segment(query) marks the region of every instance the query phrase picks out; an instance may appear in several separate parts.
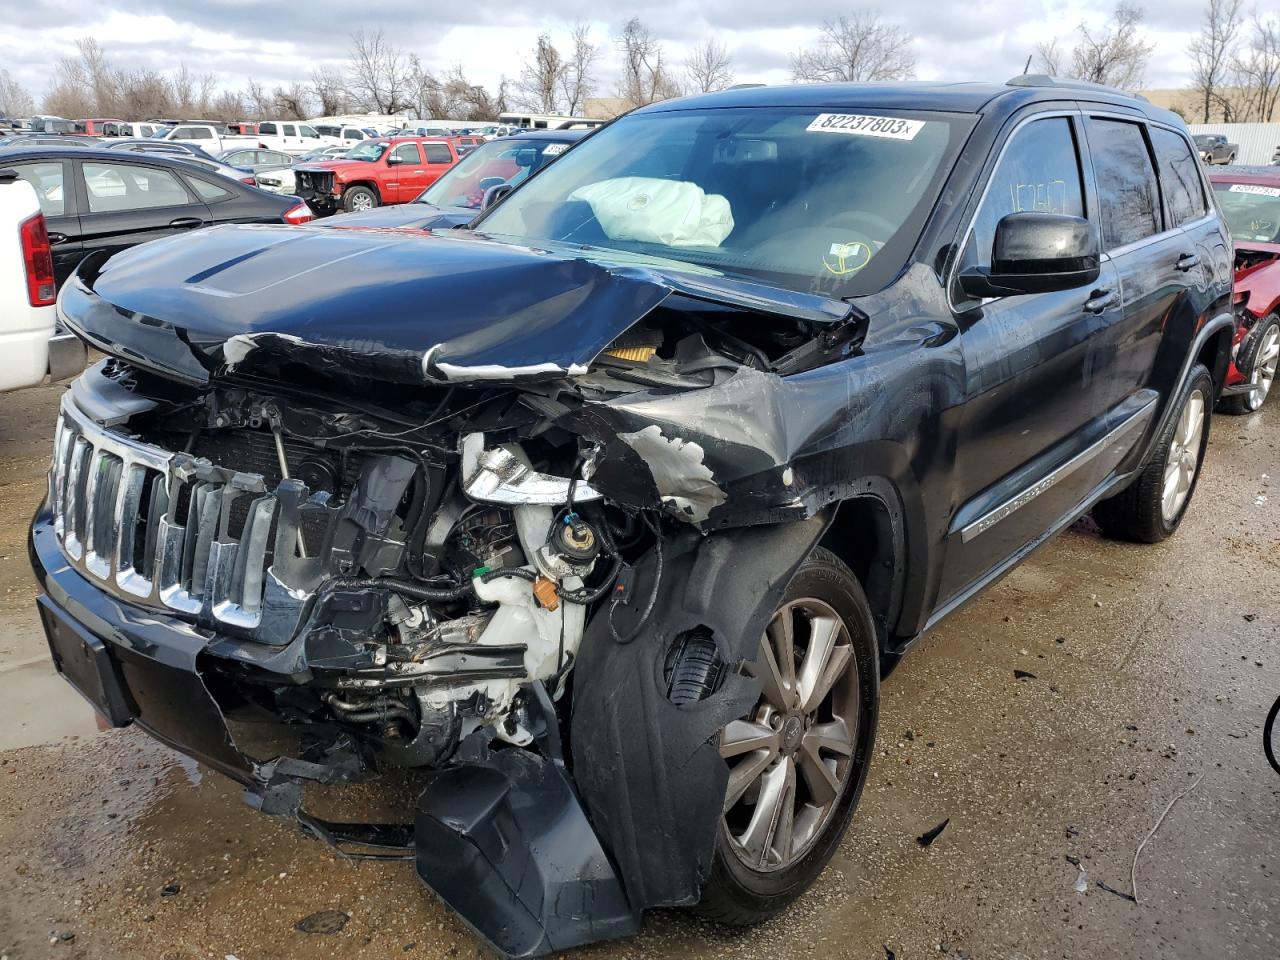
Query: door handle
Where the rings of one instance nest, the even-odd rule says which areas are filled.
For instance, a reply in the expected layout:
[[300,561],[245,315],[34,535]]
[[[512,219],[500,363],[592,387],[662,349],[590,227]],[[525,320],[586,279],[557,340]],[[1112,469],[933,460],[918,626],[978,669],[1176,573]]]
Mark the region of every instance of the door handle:
[[1199,264],[1199,259],[1198,254],[1190,253],[1180,255],[1174,267],[1179,270],[1185,272],[1190,270]]
[[423,174],[425,170],[419,169],[418,169],[413,172],[416,174]]
[[183,217],[174,219],[169,222],[169,226],[178,229],[190,229],[202,226],[205,222],[201,219],[196,217]]
[[1118,305],[1120,299],[1111,288],[1095,289],[1083,306],[1086,312],[1100,314],[1109,308]]
[[47,237],[51,245],[55,245],[63,243],[68,239],[66,234],[58,232],[48,232]]

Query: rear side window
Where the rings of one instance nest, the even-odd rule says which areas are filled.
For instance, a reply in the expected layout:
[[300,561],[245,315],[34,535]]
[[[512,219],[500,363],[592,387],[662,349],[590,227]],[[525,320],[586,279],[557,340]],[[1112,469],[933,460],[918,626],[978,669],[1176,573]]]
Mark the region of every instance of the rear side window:
[[97,162],[85,162],[82,166],[90,213],[100,213],[135,210],[150,208],[185,205],[192,202],[175,174],[167,170],[121,163]]
[[289,124],[283,126],[283,131],[285,136],[297,136],[297,129],[295,125]]
[[1089,117],[1087,129],[1094,171],[1097,181],[1104,248],[1113,250],[1161,232],[1161,214],[1156,176],[1141,126],[1130,122]]
[[447,144],[435,142],[437,143],[424,143],[423,146],[426,152],[427,163],[432,164],[449,163],[453,163],[453,155]]
[[209,202],[215,202],[231,196],[230,191],[202,178],[191,176],[186,178],[189,184],[202,199]]
[[357,141],[364,139],[363,135],[360,131],[352,129],[347,129],[344,134],[345,139]]
[[189,128],[183,128],[177,135],[178,138],[187,139],[213,139],[213,131],[207,128],[201,127],[191,127]]
[[45,217],[62,216],[66,211],[64,176],[64,166],[62,162],[6,163],[6,167],[15,171],[21,179],[30,183],[36,192],[41,210]]
[[1007,214],[1023,212],[1040,212],[1085,217],[1085,210],[1079,160],[1070,120],[1063,116],[1032,121],[1014,134],[993,174],[974,225],[973,248],[965,258],[984,266],[990,264],[997,223]]
[[269,122],[265,122],[260,124],[259,125],[259,133],[262,135],[277,135],[277,124]]
[[1199,170],[1199,163],[1183,137],[1172,131],[1150,126],[1149,131],[1159,169],[1160,184],[1165,195],[1174,224],[1178,225],[1204,216],[1207,211]]

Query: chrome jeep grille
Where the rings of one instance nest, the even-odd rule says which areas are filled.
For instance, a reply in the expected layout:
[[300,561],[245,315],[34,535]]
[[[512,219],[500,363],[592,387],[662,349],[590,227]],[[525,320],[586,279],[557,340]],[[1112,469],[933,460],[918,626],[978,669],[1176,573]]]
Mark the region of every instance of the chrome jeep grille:
[[273,555],[291,558],[298,539],[297,502],[306,489],[295,481],[283,481],[275,491],[267,492],[262,475],[234,471],[188,455],[167,451],[99,425],[79,410],[68,392],[63,397],[49,482],[54,531],[69,562],[88,577],[129,601],[192,616],[199,621],[253,630],[262,624],[264,607],[294,608],[304,599],[299,591],[286,589],[270,569]]

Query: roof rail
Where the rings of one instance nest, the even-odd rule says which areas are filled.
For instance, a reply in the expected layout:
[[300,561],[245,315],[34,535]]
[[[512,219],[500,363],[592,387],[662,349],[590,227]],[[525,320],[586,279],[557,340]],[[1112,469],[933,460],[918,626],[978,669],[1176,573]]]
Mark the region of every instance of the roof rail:
[[1021,74],[1013,77],[1006,81],[1006,85],[1017,87],[1051,87],[1067,89],[1090,90],[1110,93],[1146,102],[1146,98],[1139,94],[1091,81],[1056,77],[1044,74]]

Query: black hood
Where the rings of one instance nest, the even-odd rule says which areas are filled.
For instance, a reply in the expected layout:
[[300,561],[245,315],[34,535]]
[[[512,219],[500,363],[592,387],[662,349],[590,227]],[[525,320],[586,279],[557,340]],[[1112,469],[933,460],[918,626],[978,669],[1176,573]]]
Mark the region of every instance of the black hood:
[[315,225],[334,229],[353,228],[393,228],[444,229],[465,224],[476,218],[480,211],[463,207],[443,207],[421,202],[412,202],[381,207],[366,212],[329,217],[315,221]]
[[351,230],[316,227],[231,225],[134,247],[98,268],[89,260],[63,289],[58,306],[65,323],[105,351],[199,384],[223,368],[249,369],[262,360],[286,356],[292,362],[411,384],[560,377],[580,373],[617,337],[675,291],[746,308],[829,322],[848,316],[849,305],[718,277],[702,277],[643,266],[600,264],[575,253],[553,252],[494,241],[463,231]]

